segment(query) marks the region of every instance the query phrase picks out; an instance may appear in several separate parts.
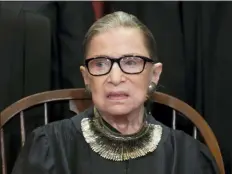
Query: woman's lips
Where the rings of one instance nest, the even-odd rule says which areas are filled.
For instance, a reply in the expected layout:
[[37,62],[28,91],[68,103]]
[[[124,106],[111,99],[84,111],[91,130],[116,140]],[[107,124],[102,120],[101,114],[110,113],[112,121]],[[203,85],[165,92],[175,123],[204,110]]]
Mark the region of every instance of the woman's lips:
[[123,92],[110,92],[107,96],[108,99],[113,100],[123,100],[128,98],[129,96],[127,93]]

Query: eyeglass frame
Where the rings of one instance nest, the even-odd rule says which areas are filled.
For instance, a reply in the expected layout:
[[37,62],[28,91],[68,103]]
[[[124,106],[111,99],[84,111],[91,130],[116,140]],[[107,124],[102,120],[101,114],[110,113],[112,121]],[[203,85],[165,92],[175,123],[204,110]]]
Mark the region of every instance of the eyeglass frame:
[[[155,61],[150,58],[144,56],[136,55],[124,55],[122,56],[117,58],[113,57],[105,56],[100,56],[92,58],[86,59],[85,62],[85,66],[90,74],[93,76],[102,76],[107,74],[111,71],[114,64],[115,63],[117,63],[121,71],[126,74],[139,74],[143,72],[146,64],[148,62],[154,64],[155,64]],[[143,62],[143,67],[141,71],[136,73],[131,73],[125,72],[122,68],[120,64],[120,62],[123,58],[127,58],[125,57],[136,57],[142,59],[144,63]],[[110,68],[109,69],[106,73],[97,75],[91,73],[89,67],[89,62],[92,60],[97,59],[101,59],[104,58],[110,60],[111,64]]]

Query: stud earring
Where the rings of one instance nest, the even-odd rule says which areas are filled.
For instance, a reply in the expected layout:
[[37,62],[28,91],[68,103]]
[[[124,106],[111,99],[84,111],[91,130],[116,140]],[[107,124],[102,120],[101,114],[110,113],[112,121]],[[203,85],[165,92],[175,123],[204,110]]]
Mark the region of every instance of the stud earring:
[[153,82],[152,81],[148,87],[147,98],[147,99],[151,98],[153,94],[156,90],[156,86],[158,86]]

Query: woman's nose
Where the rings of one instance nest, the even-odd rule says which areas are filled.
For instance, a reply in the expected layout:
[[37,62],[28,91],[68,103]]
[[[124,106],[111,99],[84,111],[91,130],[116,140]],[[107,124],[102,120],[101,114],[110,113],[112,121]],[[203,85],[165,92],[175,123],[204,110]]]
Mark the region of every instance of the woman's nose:
[[109,78],[110,82],[114,84],[114,85],[118,85],[121,81],[122,83],[123,77],[123,73],[120,68],[118,64],[115,62],[112,66],[112,68],[109,74]]

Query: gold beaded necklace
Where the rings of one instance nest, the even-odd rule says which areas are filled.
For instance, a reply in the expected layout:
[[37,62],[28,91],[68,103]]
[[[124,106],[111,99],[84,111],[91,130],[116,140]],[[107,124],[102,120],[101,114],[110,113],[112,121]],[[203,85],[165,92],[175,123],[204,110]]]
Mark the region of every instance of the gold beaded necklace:
[[[115,161],[123,161],[140,157],[154,151],[157,147],[161,139],[162,133],[162,127],[159,125],[149,124],[145,119],[143,126],[140,131],[134,134],[130,135],[123,135],[111,130],[104,122],[97,109],[94,106],[94,117],[90,119],[91,118],[83,118],[81,122],[81,127],[84,137],[86,141],[90,146],[93,151],[97,153],[104,158]],[[145,117],[147,115],[145,111]]]

